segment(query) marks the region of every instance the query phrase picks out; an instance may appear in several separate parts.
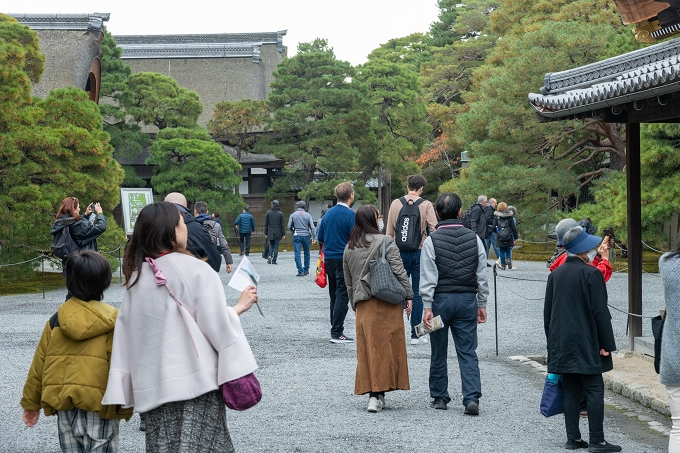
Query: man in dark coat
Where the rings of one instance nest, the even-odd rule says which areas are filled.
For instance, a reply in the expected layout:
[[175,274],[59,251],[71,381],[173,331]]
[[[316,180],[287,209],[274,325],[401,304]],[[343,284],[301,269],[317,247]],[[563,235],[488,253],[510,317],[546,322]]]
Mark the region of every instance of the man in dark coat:
[[279,241],[285,238],[285,233],[284,218],[283,214],[280,210],[279,202],[277,200],[273,200],[271,204],[271,209],[266,214],[265,220],[264,233],[270,244],[270,250],[267,262],[270,264],[277,264]]
[[[588,264],[589,259],[587,253],[601,242],[600,237],[588,235],[581,227],[574,227],[565,234],[563,242],[568,254],[566,262],[549,275],[545,296],[544,315],[544,326],[547,339],[548,361],[548,372],[562,375],[564,394],[564,411],[567,436],[566,449],[588,448],[592,452],[612,452],[621,451],[621,447],[607,443],[604,438],[603,428],[604,408],[604,386],[602,374],[613,369],[611,352],[617,350],[611,323],[611,316],[607,306],[607,289],[602,273],[596,268]],[[579,428],[579,404],[583,392],[586,396],[588,413],[590,443],[583,441]]]
[[187,251],[199,259],[207,258],[207,263],[217,272],[219,272],[222,258],[215,244],[213,244],[209,234],[205,227],[196,221],[194,217],[187,209],[187,199],[180,193],[174,192],[169,194],[165,197],[164,201],[176,204],[180,209],[184,217],[184,221],[188,231]]
[[471,207],[471,217],[470,215],[471,230],[475,232],[478,235],[485,247],[485,252],[488,258],[488,247],[485,242],[489,234],[488,221],[485,212],[487,204],[487,197],[484,195],[480,195],[476,204]]

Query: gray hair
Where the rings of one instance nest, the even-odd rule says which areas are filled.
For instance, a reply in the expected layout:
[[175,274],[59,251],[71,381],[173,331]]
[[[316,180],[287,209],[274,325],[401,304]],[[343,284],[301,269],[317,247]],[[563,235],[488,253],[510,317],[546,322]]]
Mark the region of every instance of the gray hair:
[[582,234],[583,230],[583,228],[579,226],[577,226],[572,228],[564,234],[563,239],[563,244],[567,244],[578,237],[578,236]]
[[480,203],[487,201],[487,196],[483,195],[480,195],[477,202]]

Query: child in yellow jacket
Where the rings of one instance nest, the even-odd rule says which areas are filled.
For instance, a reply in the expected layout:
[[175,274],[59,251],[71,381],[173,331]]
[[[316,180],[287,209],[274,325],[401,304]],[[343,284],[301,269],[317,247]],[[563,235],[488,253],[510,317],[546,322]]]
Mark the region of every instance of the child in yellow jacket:
[[31,428],[37,423],[42,408],[46,416],[57,414],[60,446],[63,452],[89,452],[102,451],[116,453],[119,441],[119,419],[129,420],[133,413],[133,408],[121,409],[117,406],[103,406],[101,402],[107,386],[114,329],[118,310],[102,301],[104,291],[110,286],[112,274],[111,266],[103,256],[95,251],[88,250],[74,253],[67,259],[66,272],[66,283],[69,293],[74,296],[64,302],[46,324],[32,362],[24,388],[21,404],[24,410],[22,419]]

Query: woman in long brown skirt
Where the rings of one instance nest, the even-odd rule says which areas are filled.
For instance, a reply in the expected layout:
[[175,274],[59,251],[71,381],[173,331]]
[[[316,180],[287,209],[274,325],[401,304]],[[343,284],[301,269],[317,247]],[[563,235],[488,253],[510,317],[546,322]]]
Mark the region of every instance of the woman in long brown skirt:
[[[403,312],[410,314],[411,310],[413,291],[394,240],[381,234],[378,227],[378,211],[373,205],[366,205],[359,208],[356,215],[355,225],[344,253],[343,263],[345,279],[351,304],[356,313],[356,333],[357,365],[354,394],[369,394],[368,412],[379,412],[385,405],[384,394],[391,390],[410,390],[406,349],[406,342],[403,318]],[[381,258],[383,240],[386,240],[386,258],[393,272],[406,291],[405,307],[400,304],[391,304],[372,296],[370,285],[370,261]]]

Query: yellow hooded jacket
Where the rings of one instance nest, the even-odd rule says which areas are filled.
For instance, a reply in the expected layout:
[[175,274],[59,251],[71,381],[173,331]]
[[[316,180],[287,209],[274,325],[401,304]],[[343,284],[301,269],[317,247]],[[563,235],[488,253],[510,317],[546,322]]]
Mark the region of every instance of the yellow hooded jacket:
[[76,298],[71,298],[62,304],[58,309],[57,315],[46,324],[32,362],[24,388],[21,404],[24,410],[38,410],[42,407],[46,416],[54,415],[56,411],[77,408],[85,411],[97,413],[102,419],[130,419],[134,408],[122,409],[118,406],[103,406],[101,402],[107,386],[114,330],[118,310],[108,304],[98,301],[85,302]]

